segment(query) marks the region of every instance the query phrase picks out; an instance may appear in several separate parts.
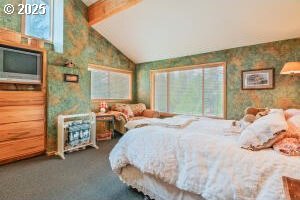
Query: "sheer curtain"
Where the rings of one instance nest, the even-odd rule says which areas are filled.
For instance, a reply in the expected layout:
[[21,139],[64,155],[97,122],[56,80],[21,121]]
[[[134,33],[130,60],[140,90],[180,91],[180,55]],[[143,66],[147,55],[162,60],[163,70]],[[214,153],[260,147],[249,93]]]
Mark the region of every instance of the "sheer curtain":
[[169,73],[169,113],[188,114],[197,114],[202,113],[202,80],[203,78],[202,73],[202,69],[192,69],[194,70],[175,71]]
[[211,66],[201,66],[191,69],[181,69],[163,72],[154,73],[154,108],[159,111],[180,114],[192,114],[196,115],[220,117],[220,118],[224,117],[224,85],[225,81],[224,70],[224,66]]
[[223,67],[210,67],[204,69],[204,107],[204,116],[210,116],[223,117],[224,113],[223,114],[224,104],[224,72]]
[[130,87],[131,83],[129,82],[131,81],[130,74],[121,73],[104,70],[91,70],[91,98],[94,99],[126,99],[124,100],[130,99],[130,91],[131,93]]

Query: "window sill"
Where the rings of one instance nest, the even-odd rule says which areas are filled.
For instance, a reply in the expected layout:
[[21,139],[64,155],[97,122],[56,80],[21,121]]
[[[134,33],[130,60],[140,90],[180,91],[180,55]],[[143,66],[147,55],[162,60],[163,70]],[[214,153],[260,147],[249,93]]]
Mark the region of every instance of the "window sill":
[[27,35],[23,33],[22,32],[22,37],[29,39],[35,39],[41,41],[45,42],[43,43],[52,44],[53,46],[53,41],[39,38],[37,37]]
[[215,119],[225,119],[224,117],[210,116],[205,116],[199,115],[193,114],[195,115],[191,114],[181,114],[171,113],[165,112],[161,112],[157,111],[159,112],[161,117],[172,117],[178,115],[187,115],[201,117],[205,117]]
[[132,99],[92,99],[92,101],[91,99],[92,103],[99,103],[104,101],[108,103],[115,103],[120,102],[124,103],[122,102],[127,103],[132,102]]

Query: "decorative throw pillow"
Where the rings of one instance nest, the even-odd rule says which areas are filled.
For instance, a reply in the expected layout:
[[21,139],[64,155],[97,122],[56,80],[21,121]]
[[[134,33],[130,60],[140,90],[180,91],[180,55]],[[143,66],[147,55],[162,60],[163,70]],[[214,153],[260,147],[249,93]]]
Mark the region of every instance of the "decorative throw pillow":
[[127,104],[122,104],[119,103],[115,104],[112,108],[112,110],[121,112],[125,114],[125,115],[129,117],[133,117],[134,115],[129,105]]
[[242,148],[253,150],[258,150],[272,147],[274,143],[286,137],[286,130],[289,128],[285,119],[283,110],[279,109],[271,109],[268,115],[262,117],[256,120],[242,131],[241,135],[239,139],[239,143]]
[[146,105],[142,103],[137,103],[139,104],[129,104],[130,107],[132,111],[134,116],[140,116],[142,115],[144,110],[146,110]]
[[275,144],[274,143],[273,149],[278,152],[285,155],[292,156],[300,156],[300,139],[294,138],[286,138],[280,141]]

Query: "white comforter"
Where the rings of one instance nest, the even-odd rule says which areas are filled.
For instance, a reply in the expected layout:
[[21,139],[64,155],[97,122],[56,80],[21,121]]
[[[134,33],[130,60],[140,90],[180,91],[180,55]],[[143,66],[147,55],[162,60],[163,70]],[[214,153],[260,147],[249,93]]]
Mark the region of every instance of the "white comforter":
[[193,121],[197,120],[199,117],[194,116],[182,115],[172,117],[163,119],[155,118],[145,118],[138,120],[134,120],[128,121],[125,125],[126,128],[130,130],[138,127],[147,126],[160,126],[172,128],[183,128],[190,124]]
[[230,127],[231,121],[219,120],[215,120],[203,118],[198,121],[193,122],[184,129],[178,129],[155,126],[149,126],[130,130],[126,135],[121,138],[119,142],[112,151],[109,158],[114,172],[119,173],[122,169],[128,165],[133,165],[141,171],[145,173],[149,173],[170,184],[174,185],[180,189],[200,194],[207,199],[241,199],[276,200],[285,199],[281,177],[286,175],[300,180],[300,158],[283,156],[270,149],[254,152],[240,148],[237,142],[239,135],[224,136],[224,129]]

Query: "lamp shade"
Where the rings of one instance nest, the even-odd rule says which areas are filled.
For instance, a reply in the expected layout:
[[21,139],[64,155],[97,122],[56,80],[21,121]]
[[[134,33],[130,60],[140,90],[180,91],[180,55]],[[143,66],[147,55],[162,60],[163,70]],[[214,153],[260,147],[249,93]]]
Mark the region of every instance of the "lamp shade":
[[283,67],[280,73],[281,74],[300,74],[300,62],[287,62]]

